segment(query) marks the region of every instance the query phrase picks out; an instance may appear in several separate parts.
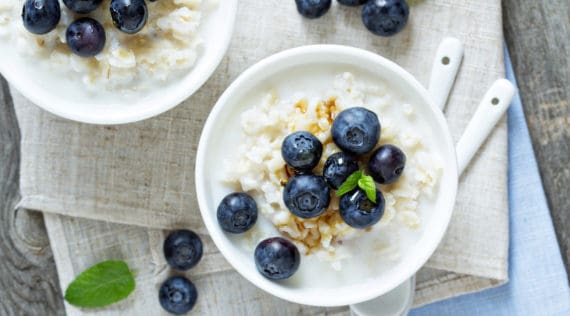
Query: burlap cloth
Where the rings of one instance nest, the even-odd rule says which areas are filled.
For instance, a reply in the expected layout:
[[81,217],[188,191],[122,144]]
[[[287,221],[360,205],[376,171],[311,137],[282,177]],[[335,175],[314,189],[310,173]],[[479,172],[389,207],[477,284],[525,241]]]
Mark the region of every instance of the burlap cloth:
[[[14,90],[13,96],[22,133],[21,186],[21,207],[43,211],[63,290],[80,271],[103,259],[125,259],[138,273],[136,290],[127,300],[95,313],[154,315],[161,313],[157,298],[157,284],[169,274],[160,250],[165,228],[184,227],[200,232],[206,244],[206,253],[202,262],[188,275],[198,286],[200,297],[194,313],[212,315],[313,314],[326,309],[300,306],[277,299],[248,283],[228,265],[209,238],[200,218],[194,187],[195,154],[200,133],[207,115],[221,93],[246,68],[265,57],[285,49],[306,44],[325,43],[350,45],[367,49],[394,60],[427,85],[433,58],[439,43],[446,36],[458,37],[465,44],[465,56],[446,111],[453,138],[458,139],[484,93],[494,80],[504,76],[501,5],[499,0],[410,0],[411,12],[409,24],[401,34],[389,39],[374,36],[363,28],[358,9],[334,5],[327,15],[317,20],[305,20],[298,15],[293,0],[241,0],[233,40],[226,56],[216,72],[196,94],[169,112],[142,122],[119,126],[96,126],[77,123],[56,117],[36,107]],[[416,305],[500,285],[508,279],[507,131],[503,119],[462,177],[455,212],[445,239],[427,265],[417,276]],[[346,307],[329,309],[329,313],[347,314]],[[72,314],[84,312],[67,305],[67,313]]]

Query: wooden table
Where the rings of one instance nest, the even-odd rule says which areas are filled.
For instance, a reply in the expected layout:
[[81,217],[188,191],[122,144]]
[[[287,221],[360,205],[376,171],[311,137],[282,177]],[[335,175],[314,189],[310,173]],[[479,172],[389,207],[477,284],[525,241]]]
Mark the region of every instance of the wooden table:
[[[537,1],[533,0],[503,0],[505,35],[514,66],[539,166],[566,268],[570,271],[570,200],[568,196],[570,185],[570,0]],[[5,80],[0,77],[0,166],[0,315],[52,315],[65,314],[55,266],[41,213],[25,210],[15,210],[14,206],[19,197],[18,190],[19,162],[19,133],[11,99]]]

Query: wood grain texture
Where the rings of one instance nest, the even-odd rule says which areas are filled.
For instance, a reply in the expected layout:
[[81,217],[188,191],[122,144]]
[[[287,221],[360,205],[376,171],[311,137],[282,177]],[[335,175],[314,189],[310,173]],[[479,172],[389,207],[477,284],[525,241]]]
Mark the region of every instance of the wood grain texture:
[[64,313],[55,265],[44,225],[42,213],[15,209],[15,205],[19,198],[18,189],[19,165],[19,143],[20,135],[7,84],[4,78],[0,77],[0,229],[0,315],[60,315]]
[[568,272],[570,267],[570,199],[568,195],[570,187],[570,1],[566,0],[537,1],[533,0],[503,0],[504,26],[507,42],[510,52],[533,144],[562,254]]

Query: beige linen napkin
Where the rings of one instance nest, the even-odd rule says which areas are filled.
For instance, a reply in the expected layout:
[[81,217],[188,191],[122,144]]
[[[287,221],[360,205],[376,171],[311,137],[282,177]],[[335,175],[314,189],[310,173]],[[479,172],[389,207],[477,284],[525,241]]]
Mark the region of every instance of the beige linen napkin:
[[[143,122],[119,126],[96,126],[77,123],[58,118],[41,110],[14,91],[13,96],[22,134],[21,207],[46,211],[46,220],[63,288],[84,268],[105,258],[124,258],[140,271],[135,295],[112,310],[133,312],[157,310],[155,282],[166,272],[160,252],[161,229],[183,227],[197,230],[208,243],[208,252],[200,269],[190,273],[200,282],[201,294],[199,311],[206,313],[230,312],[215,302],[243,302],[231,312],[246,315],[260,313],[266,310],[292,312],[302,308],[273,298],[254,288],[232,271],[210,241],[200,218],[194,190],[194,164],[198,139],[207,115],[221,93],[243,70],[266,56],[294,46],[319,43],[342,44],[364,48],[394,60],[424,83],[428,82],[432,61],[438,45],[445,36],[455,36],[465,44],[465,56],[445,113],[454,139],[458,139],[484,93],[494,80],[504,76],[501,5],[499,0],[440,0],[410,1],[411,9],[409,24],[401,34],[391,38],[379,38],[366,31],[360,20],[360,10],[334,4],[329,13],[319,20],[305,20],[298,15],[293,0],[241,0],[232,44],[225,58],[214,74],[196,94],[169,112]],[[507,281],[508,232],[506,123],[503,119],[462,177],[454,215],[445,239],[417,278],[416,305],[502,284]],[[54,214],[86,218],[75,219]]]

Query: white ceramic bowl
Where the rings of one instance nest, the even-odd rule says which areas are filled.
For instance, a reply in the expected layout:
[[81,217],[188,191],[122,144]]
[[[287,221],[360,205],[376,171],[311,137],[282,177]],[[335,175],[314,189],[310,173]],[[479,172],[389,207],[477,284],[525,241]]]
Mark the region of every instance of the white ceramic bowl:
[[221,61],[229,45],[237,13],[237,0],[224,0],[219,2],[216,8],[205,15],[199,30],[199,34],[204,40],[196,63],[181,78],[177,78],[144,93],[132,93],[126,94],[120,91],[101,92],[95,95],[84,88],[79,80],[74,81],[46,71],[39,70],[37,64],[19,55],[14,47],[14,43],[0,40],[0,72],[8,81],[16,89],[27,98],[45,110],[62,117],[81,122],[97,124],[119,124],[133,122],[149,118],[165,112],[185,100],[201,87],[212,74]]
[[[197,197],[204,222],[213,240],[222,253],[238,272],[255,285],[274,295],[290,301],[303,304],[325,306],[335,306],[359,303],[383,295],[414,275],[433,253],[444,235],[451,216],[457,189],[457,163],[453,142],[446,122],[439,108],[435,106],[422,85],[410,74],[394,63],[376,54],[363,50],[344,46],[326,45],[315,45],[296,48],[279,53],[261,61],[247,70],[233,82],[220,98],[210,114],[204,128],[198,147],[196,166],[196,179]],[[288,282],[277,282],[266,279],[256,270],[252,251],[247,251],[239,247],[232,241],[233,237],[223,232],[217,222],[216,215],[217,206],[223,197],[233,190],[221,183],[219,173],[225,159],[231,156],[231,148],[236,148],[241,132],[239,128],[239,116],[250,105],[244,101],[251,93],[268,88],[268,84],[277,83],[289,72],[301,69],[308,69],[306,76],[311,77],[310,69],[314,66],[324,66],[333,69],[340,67],[364,72],[386,82],[390,82],[391,87],[405,94],[410,104],[414,104],[417,117],[425,120],[432,130],[438,144],[436,149],[445,166],[440,181],[438,192],[433,209],[429,210],[430,216],[422,224],[424,228],[418,241],[403,251],[401,259],[390,269],[357,282],[346,282],[337,286],[297,286]]]

